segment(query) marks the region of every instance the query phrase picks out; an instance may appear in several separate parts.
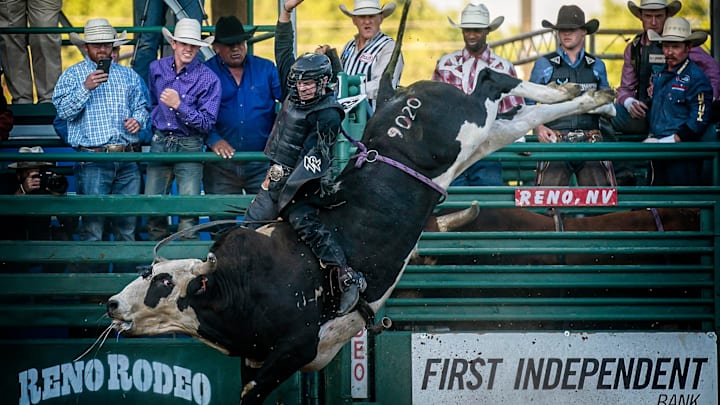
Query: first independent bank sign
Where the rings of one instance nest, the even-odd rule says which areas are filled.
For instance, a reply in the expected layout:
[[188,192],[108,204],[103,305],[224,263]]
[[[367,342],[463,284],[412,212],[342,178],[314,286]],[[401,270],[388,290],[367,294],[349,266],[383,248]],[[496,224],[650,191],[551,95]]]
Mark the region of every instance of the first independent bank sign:
[[564,333],[458,333],[438,334],[418,333],[412,335],[412,404],[464,404],[560,405],[565,404],[718,405],[718,371],[716,334],[710,333]]

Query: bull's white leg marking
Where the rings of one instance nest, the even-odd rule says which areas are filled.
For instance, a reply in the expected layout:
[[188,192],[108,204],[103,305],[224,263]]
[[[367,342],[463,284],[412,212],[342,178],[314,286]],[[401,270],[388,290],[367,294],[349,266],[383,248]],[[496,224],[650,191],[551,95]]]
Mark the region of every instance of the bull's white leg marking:
[[[602,106],[609,105],[610,112],[615,110],[611,103],[614,96],[612,91],[589,91],[584,94],[569,101],[553,104],[542,104],[522,107],[512,120],[488,120],[485,127],[480,127],[473,123],[465,122],[461,127],[456,138],[461,144],[461,150],[454,164],[444,173],[433,180],[442,187],[447,188],[454,178],[472,164],[493,152],[513,142],[524,135],[537,126],[564,116],[583,113]],[[486,103],[489,118],[497,109],[497,103],[487,102]],[[549,87],[539,86],[547,91]],[[487,125],[491,125],[488,129]]]
[[[319,333],[320,340],[317,349],[317,354],[314,360],[303,367],[301,370],[305,372],[313,371],[317,371],[325,367],[348,341],[361,330],[365,327],[365,319],[356,311],[344,316],[332,319],[321,326]],[[410,254],[406,259],[394,282],[381,298],[376,301],[368,303],[371,309],[376,312],[385,304],[396,287],[402,276],[410,258]]]
[[508,94],[519,96],[544,103],[555,103],[565,101],[577,96],[581,91],[580,87],[572,84],[558,87],[551,87],[530,82],[523,81],[508,93]]

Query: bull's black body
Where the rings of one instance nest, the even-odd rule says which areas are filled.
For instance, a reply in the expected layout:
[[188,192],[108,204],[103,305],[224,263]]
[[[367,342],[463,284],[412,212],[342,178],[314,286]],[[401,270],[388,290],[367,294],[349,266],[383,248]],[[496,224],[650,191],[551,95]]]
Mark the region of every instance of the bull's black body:
[[[258,384],[252,392],[264,396],[275,387],[274,380],[283,380],[316,358],[321,325],[335,316],[335,299],[329,286],[329,275],[322,269],[312,253],[297,237],[287,223],[273,224],[270,236],[243,228],[232,230],[210,248],[218,259],[217,267],[212,273],[198,277],[189,283],[187,296],[178,303],[194,308],[200,322],[198,332],[207,340],[227,349],[232,354],[276,365],[271,369],[261,369],[251,378]],[[381,162],[367,163],[357,169],[352,160],[337,179],[340,189],[326,202],[333,207],[322,211],[321,218],[344,248],[351,266],[363,272],[369,285],[362,298],[369,303],[380,301],[396,283],[403,268],[440,196],[438,192],[403,171]],[[462,92],[445,84],[427,81],[415,84],[395,96],[369,122],[362,141],[366,146],[431,178],[444,173],[456,160],[461,147],[455,138],[466,117],[474,117],[479,127],[484,125],[487,118],[482,98],[471,104]],[[402,114],[409,97],[423,101],[411,126],[402,136],[390,137],[385,134],[395,117]],[[483,69],[478,80],[491,82],[486,87],[496,88],[498,84],[507,83],[505,90],[513,87],[520,81]],[[502,95],[499,89],[489,95],[498,99]],[[316,299],[316,291],[323,292]],[[255,403],[246,396],[247,403]]]

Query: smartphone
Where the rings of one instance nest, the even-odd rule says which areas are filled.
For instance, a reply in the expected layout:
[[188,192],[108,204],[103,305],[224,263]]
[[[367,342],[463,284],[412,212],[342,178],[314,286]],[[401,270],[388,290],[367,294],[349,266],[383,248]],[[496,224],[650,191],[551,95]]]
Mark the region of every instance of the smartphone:
[[111,58],[102,58],[98,60],[97,67],[98,70],[102,70],[105,73],[109,73],[109,71],[111,63]]

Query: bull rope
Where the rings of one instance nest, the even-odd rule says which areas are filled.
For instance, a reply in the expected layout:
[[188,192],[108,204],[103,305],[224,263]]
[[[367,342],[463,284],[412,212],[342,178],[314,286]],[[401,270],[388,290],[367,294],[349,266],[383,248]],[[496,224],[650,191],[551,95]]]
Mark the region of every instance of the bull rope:
[[369,150],[363,143],[355,139],[347,133],[345,129],[341,127],[340,129],[343,135],[352,143],[356,146],[359,152],[352,156],[351,159],[357,159],[354,167],[359,168],[366,162],[371,163],[379,161],[389,165],[400,170],[423,183],[439,193],[441,196],[438,203],[442,203],[446,199],[448,195],[447,191],[440,186],[431,179],[411,168],[391,158],[381,155],[378,151],[373,149]]
[[153,254],[154,258],[152,264],[157,263],[159,257],[157,253],[165,245],[171,241],[176,239],[184,235],[192,233],[196,231],[212,227],[218,225],[231,224],[235,224],[244,223],[244,221],[239,221],[235,219],[227,219],[223,220],[217,220],[195,225],[172,234],[166,237],[161,240],[154,246],[153,250]]

